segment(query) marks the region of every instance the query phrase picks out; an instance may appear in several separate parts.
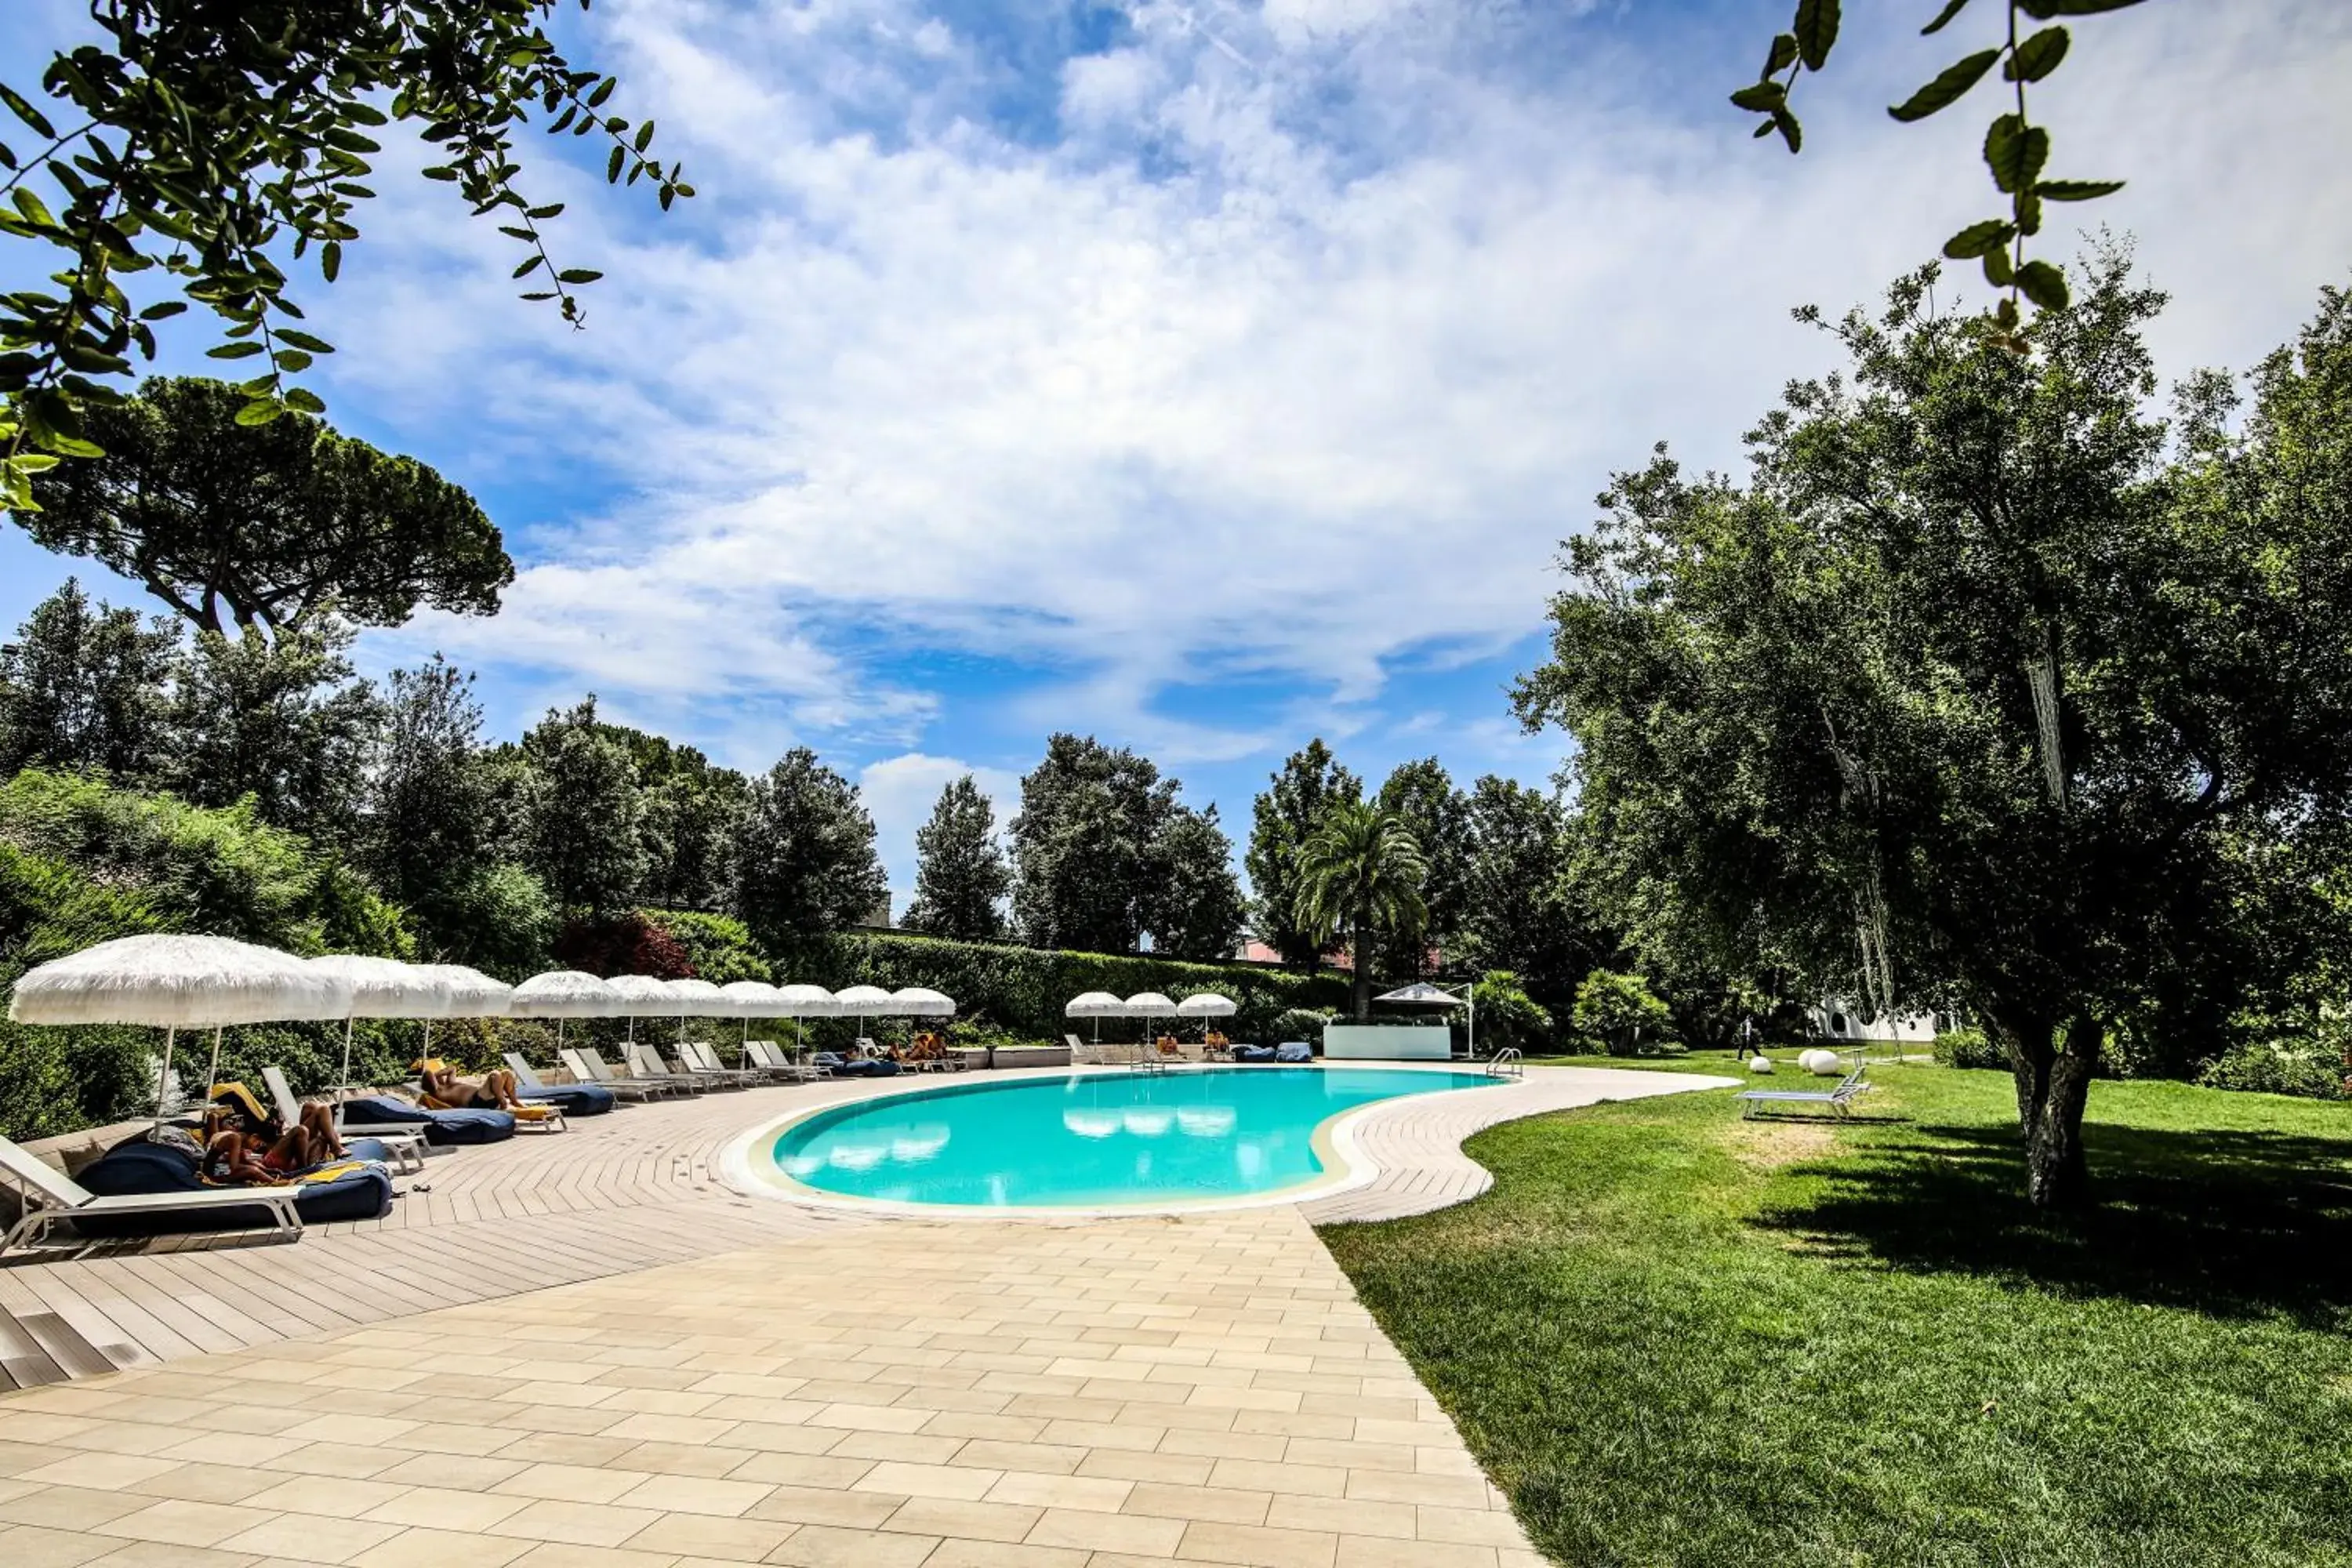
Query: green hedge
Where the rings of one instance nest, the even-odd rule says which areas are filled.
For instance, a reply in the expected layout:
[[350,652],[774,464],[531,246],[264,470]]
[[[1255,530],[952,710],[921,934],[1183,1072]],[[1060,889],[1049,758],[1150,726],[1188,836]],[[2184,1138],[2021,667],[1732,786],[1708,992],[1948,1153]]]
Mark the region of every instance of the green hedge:
[[[1055,1041],[1069,1031],[1088,1038],[1091,1022],[1067,1019],[1062,1011],[1070,998],[1093,990],[1126,995],[1154,990],[1180,1001],[1192,994],[1214,991],[1235,1001],[1239,1012],[1222,1026],[1236,1041],[1273,1038],[1277,1016],[1290,1009],[1344,1010],[1349,1002],[1348,978],[1327,972],[1314,976],[1255,966],[1031,949],[1012,945],[957,942],[903,933],[857,932],[836,935],[775,966],[779,980],[813,983],[836,990],[854,984],[939,989],[957,1001],[959,1023],[975,1030],[1003,1030],[1022,1037]],[[1135,1021],[1104,1020],[1104,1038],[1131,1038],[1146,1026]],[[850,1020],[814,1026],[821,1041],[856,1033]]]

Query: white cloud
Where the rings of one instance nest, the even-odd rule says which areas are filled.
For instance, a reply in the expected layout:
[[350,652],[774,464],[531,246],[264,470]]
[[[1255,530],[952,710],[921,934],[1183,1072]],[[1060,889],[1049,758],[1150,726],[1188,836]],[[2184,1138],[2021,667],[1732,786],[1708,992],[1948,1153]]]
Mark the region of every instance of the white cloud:
[[[750,11],[639,0],[597,15],[601,45],[703,193],[668,224],[642,224],[591,175],[567,181],[563,246],[607,269],[583,335],[509,301],[496,235],[399,205],[370,221],[378,259],[332,302],[348,377],[379,409],[436,424],[457,386],[486,461],[575,462],[610,476],[625,499],[519,582],[496,622],[432,632],[451,645],[681,708],[719,697],[772,703],[778,730],[917,739],[931,707],[860,649],[947,649],[1026,660],[1060,677],[1021,700],[1033,728],[1089,728],[1180,764],[1289,747],[1260,724],[1167,719],[1154,705],[1171,684],[1278,679],[1342,706],[1377,699],[1386,660],[1434,639],[1465,655],[1498,650],[1539,625],[1551,553],[1606,476],[1660,437],[1719,464],[1785,377],[1823,365],[1826,350],[1784,308],[1862,299],[1987,205],[1971,109],[1903,131],[1878,109],[1952,48],[1860,24],[1816,102],[1803,159],[1756,145],[1715,98],[1687,124],[1620,84],[1615,53],[1539,83],[1450,37],[1450,12],[1347,0],[1274,7],[1139,5],[1118,51],[1070,63],[1041,91],[1063,108],[1065,140],[1046,145],[997,134],[973,109],[991,67],[907,0]],[[2101,19],[2046,94],[2064,174],[2130,175],[2132,188],[2087,213],[2139,232],[2149,270],[2180,295],[2158,338],[2170,367],[2252,357],[2287,332],[2352,253],[2352,206],[2334,150],[2352,142],[2352,29],[2336,8],[2278,1],[2249,8],[2175,7]]]
[[1019,808],[1019,776],[1003,769],[972,766],[957,759],[908,752],[867,764],[856,777],[863,799],[877,826],[878,850],[890,880],[894,918],[903,915],[914,893],[916,864],[915,834],[928,820],[943,788],[969,773],[993,806],[1000,835]]

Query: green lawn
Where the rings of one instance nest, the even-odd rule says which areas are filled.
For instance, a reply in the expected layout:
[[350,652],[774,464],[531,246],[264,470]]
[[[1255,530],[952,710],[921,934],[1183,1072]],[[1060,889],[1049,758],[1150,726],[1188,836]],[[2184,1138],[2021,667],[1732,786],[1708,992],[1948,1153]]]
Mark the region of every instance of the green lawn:
[[[2027,1565],[2352,1565],[2352,1108],[2158,1083],[2098,1083],[2087,1130],[2101,1206],[2075,1219],[2048,1219],[2022,1205],[2008,1077],[1920,1065],[1882,1068],[1857,1123],[1741,1123],[1726,1089],[1579,1111],[1494,1128],[1468,1146],[1498,1180],[1486,1198],[1428,1217],[1322,1233],[1369,1305],[1451,1413],[1541,1548],[1563,1563]],[[1719,1058],[1675,1067],[1723,1071]]]

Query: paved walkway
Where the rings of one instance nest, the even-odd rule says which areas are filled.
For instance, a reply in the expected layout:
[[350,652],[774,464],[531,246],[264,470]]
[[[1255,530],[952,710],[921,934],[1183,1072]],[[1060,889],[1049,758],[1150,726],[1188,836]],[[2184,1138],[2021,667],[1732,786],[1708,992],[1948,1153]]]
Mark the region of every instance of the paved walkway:
[[1305,1205],[1080,1223],[876,1220],[729,1192],[713,1174],[719,1151],[741,1130],[816,1098],[851,1098],[858,1085],[768,1089],[644,1107],[433,1162],[385,1223],[316,1227],[300,1245],[95,1255],[0,1270],[0,1326],[26,1391],[0,1396],[0,1563],[231,1568],[309,1563],[698,1568],[717,1563],[1119,1568],[1155,1563],[1525,1568],[1538,1562],[1445,1418],[1354,1298],[1309,1223],[1433,1208],[1486,1184],[1455,1146],[1465,1131],[1511,1116],[1720,1080],[1540,1068],[1507,1089],[1387,1102],[1359,1124],[1359,1144],[1384,1165],[1372,1185]]

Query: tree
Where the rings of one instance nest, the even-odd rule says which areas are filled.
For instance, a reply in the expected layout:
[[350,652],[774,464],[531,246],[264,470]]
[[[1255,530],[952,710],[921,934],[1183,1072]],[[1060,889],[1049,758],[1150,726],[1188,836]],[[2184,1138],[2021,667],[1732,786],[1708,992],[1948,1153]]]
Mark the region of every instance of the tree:
[[1323,959],[1322,945],[1299,923],[1296,911],[1298,882],[1297,861],[1299,851],[1320,826],[1327,806],[1337,802],[1353,803],[1360,798],[1360,782],[1339,763],[1318,737],[1286,760],[1281,770],[1270,776],[1269,788],[1254,799],[1252,832],[1244,861],[1254,898],[1251,914],[1258,936],[1286,963],[1314,973]]
[[1654,1042],[1663,1037],[1671,1022],[1670,1010],[1639,974],[1597,969],[1587,975],[1576,993],[1571,1017],[1576,1029],[1601,1041],[1612,1054],[1636,1055],[1645,1033]]
[[1353,959],[1353,1010],[1359,1019],[1369,1017],[1376,935],[1403,936],[1420,930],[1427,912],[1420,892],[1427,865],[1410,832],[1397,816],[1370,803],[1333,803],[1297,856],[1297,921],[1320,943],[1344,932]]
[[301,415],[258,426],[238,422],[245,395],[225,383],[194,378],[154,378],[126,401],[92,408],[87,428],[106,455],[57,468],[34,483],[41,510],[18,520],[45,548],[90,557],[136,580],[199,629],[257,628],[271,636],[299,626],[324,609],[365,626],[399,625],[422,604],[458,613],[493,615],[514,573],[496,528],[467,492],[414,459],[388,455]]
[[1092,739],[1060,733],[1050,736],[1045,759],[1022,780],[1022,808],[1009,826],[1014,870],[1013,915],[1024,938],[1036,946],[1111,952],[1131,952],[1137,944],[1160,866],[1158,848],[1176,805],[1178,782],[1161,777],[1155,764],[1126,749],[1111,749]]
[[876,852],[876,831],[856,787],[803,747],[788,752],[767,773],[752,781],[749,808],[738,829],[733,854],[735,913],[771,951],[793,949],[824,934],[868,919],[888,896],[887,879]]
[[[58,289],[0,294],[0,509],[24,510],[30,476],[68,458],[100,455],[82,428],[85,410],[120,395],[109,379],[131,374],[131,354],[155,357],[155,323],[200,302],[227,324],[213,358],[260,362],[241,419],[261,424],[291,410],[324,412],[315,394],[287,383],[332,346],[301,329],[283,264],[314,257],[325,281],[334,281],[380,144],[367,132],[394,120],[416,126],[445,160],[421,172],[453,185],[476,216],[491,216],[525,250],[526,299],[552,300],[576,326],[582,316],[572,290],[600,275],[551,261],[541,226],[562,204],[531,205],[517,187],[516,132],[543,115],[545,131],[607,142],[607,182],[646,180],[664,208],[693,190],[647,155],[653,132],[608,109],[615,79],[571,65],[541,26],[559,0],[367,0],[367,4],[223,5],[215,0],[113,0],[89,8],[96,37],[52,58],[40,85],[67,128],[60,131],[27,94],[0,84],[0,100],[38,143],[0,150],[14,208],[0,212],[0,235],[53,250],[47,268],[23,256],[12,275],[49,271]],[[165,279],[185,298],[157,298]]]
[[1246,903],[1232,864],[1232,843],[1223,830],[1214,805],[1201,812],[1177,805],[1161,828],[1155,848],[1156,874],[1142,903],[1144,923],[1152,934],[1154,953],[1187,960],[1210,961],[1230,957],[1245,922]]
[[1578,847],[1574,821],[1555,795],[1492,774],[1477,779],[1466,803],[1471,847],[1462,918],[1465,953],[1477,967],[1508,970],[1536,996],[1562,1005],[1570,1002],[1581,976],[1604,962],[1619,945],[1580,905],[1572,871]]
[[[359,858],[382,889],[408,910],[436,949],[476,951],[482,945],[474,923],[488,912],[513,919],[530,900],[511,875],[490,880],[489,779],[480,747],[482,711],[472,692],[473,679],[437,655],[420,668],[393,670],[368,765],[364,820]],[[544,926],[545,917],[524,916],[526,924]],[[539,931],[541,944],[551,931]]]
[[166,619],[145,625],[134,611],[91,604],[76,581],[71,579],[35,608],[12,644],[0,647],[0,777],[27,766],[102,771],[127,784],[144,781],[155,773],[165,738],[166,689],[180,637]]
[[527,766],[524,860],[562,908],[600,919],[627,909],[646,876],[648,861],[641,838],[645,804],[637,769],[625,748],[598,724],[593,694],[565,714],[551,710],[542,722],[525,736],[520,749]]
[[1437,949],[1441,963],[1459,961],[1464,955],[1458,950],[1466,921],[1474,851],[1469,803],[1435,756],[1399,764],[1381,785],[1377,804],[1401,820],[1421,849],[1427,868],[1421,892],[1427,913],[1420,930],[1383,952],[1384,973],[1418,978],[1428,969],[1431,948]]
[[[1923,121],[1960,100],[1999,64],[2012,106],[1991,121],[1982,152],[1995,187],[2008,200],[2009,215],[1971,223],[1947,241],[1943,254],[1954,260],[1980,259],[1987,281],[2006,292],[1987,339],[2020,353],[2028,347],[2028,334],[2021,329],[2020,296],[2044,310],[2064,307],[2070,294],[2063,268],[2046,259],[2027,259],[2026,240],[2041,229],[2044,204],[2093,200],[2122,189],[2122,180],[2044,179],[2051,144],[2050,132],[2028,118],[2028,89],[2054,72],[2069,53],[2072,35],[2063,25],[2025,32],[2020,17],[2039,21],[2124,9],[2140,0],[2004,0],[1989,47],[1970,52],[1887,112],[1899,122]],[[1841,31],[1841,0],[1798,0],[1791,29],[1773,37],[1758,80],[1730,95],[1734,105],[1767,117],[1754,131],[1759,139],[1778,131],[1791,155],[1801,149],[1801,129],[1789,103],[1800,74],[1822,70]],[[1922,33],[1936,34],[1959,16],[1969,0],[1943,0]]]
[[928,822],[916,833],[917,877],[915,895],[901,923],[908,929],[962,940],[992,940],[1004,935],[1005,919],[1002,906],[1012,886],[1012,870],[997,840],[992,805],[969,773],[945,785]]
[[322,846],[347,847],[356,843],[367,758],[382,710],[371,683],[357,679],[347,655],[355,633],[339,621],[321,619],[268,642],[256,633],[198,632],[177,666],[172,694],[164,780],[176,794],[197,805],[226,806],[250,794],[262,821],[309,837]]
[[2342,295],[2331,293],[2300,352],[2266,365],[2245,438],[2225,443],[2213,418],[2189,422],[2188,449],[2168,468],[2163,426],[2142,412],[2155,379],[2140,332],[2162,297],[2130,285],[2126,257],[2096,257],[2082,298],[2042,319],[2036,356],[2016,356],[1981,321],[1928,309],[1932,268],[1898,283],[1881,319],[1853,313],[1834,330],[1853,361],[1852,382],[1797,383],[1752,436],[1753,481],[1685,478],[1664,454],[1605,491],[1606,518],[1567,548],[1570,586],[1555,599],[1553,658],[1517,689],[1522,717],[1559,721],[1577,736],[1580,799],[1628,902],[1743,972],[1777,954],[1831,988],[1909,1001],[1955,997],[1982,1018],[2012,1066],[2033,1203],[2070,1204],[2086,1191],[2081,1129],[2090,1080],[2116,1030],[2161,1036],[2184,994],[2206,1010],[2263,980],[2252,964],[2297,903],[2272,869],[2310,837],[2339,831],[2352,794],[2352,526],[2344,417],[2352,357]]

